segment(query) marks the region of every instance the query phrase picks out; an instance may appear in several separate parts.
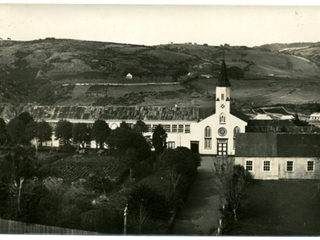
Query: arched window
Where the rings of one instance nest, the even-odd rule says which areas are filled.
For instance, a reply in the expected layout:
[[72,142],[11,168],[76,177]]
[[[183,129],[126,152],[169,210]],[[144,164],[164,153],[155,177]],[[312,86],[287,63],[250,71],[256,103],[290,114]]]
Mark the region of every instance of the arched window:
[[205,129],[205,135],[204,142],[205,140],[204,147],[206,149],[211,149],[212,143],[211,135],[212,133],[210,125],[209,127],[208,125]]
[[236,133],[240,133],[240,129],[237,125],[234,129],[233,134],[233,148],[235,149],[236,134]]
[[226,118],[224,113],[221,113],[219,117],[219,123],[226,123]]
[[211,127],[207,126],[205,129],[205,137],[210,137],[211,139]]

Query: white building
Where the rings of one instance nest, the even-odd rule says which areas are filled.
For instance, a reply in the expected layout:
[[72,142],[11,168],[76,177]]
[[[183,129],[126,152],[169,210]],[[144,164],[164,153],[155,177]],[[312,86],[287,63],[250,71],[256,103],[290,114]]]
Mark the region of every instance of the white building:
[[126,76],[126,79],[132,79],[133,77],[134,76],[130,73],[129,72]]
[[260,114],[256,115],[253,119],[258,120],[272,120],[272,119],[269,115],[265,114]]
[[316,112],[312,113],[310,116],[310,120],[315,120],[320,121],[320,113]]

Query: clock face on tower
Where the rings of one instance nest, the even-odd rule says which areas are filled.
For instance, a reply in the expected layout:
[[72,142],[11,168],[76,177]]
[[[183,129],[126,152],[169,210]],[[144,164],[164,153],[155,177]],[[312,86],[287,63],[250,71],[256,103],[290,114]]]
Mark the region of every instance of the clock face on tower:
[[221,136],[225,136],[227,133],[227,132],[226,128],[222,127],[221,126],[218,130],[218,134]]
[[223,105],[222,103],[220,107],[223,109],[225,107],[224,103]]

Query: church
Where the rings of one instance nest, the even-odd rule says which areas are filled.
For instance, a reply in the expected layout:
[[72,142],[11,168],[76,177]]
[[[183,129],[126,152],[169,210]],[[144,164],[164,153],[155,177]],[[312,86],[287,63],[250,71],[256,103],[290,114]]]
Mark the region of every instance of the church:
[[[214,111],[209,115],[201,114],[202,109],[199,109],[200,113],[204,118],[194,122],[190,122],[189,125],[183,125],[188,128],[183,132],[181,123],[177,122],[171,125],[174,127],[178,126],[178,131],[179,132],[167,131],[168,135],[167,143],[169,147],[183,146],[189,148],[195,152],[205,155],[216,155],[220,156],[225,155],[235,155],[235,149],[236,133],[244,133],[249,117],[241,112],[233,108],[231,105],[230,89],[231,85],[229,81],[225,62],[223,59],[221,67],[220,75],[216,85],[216,98]],[[168,123],[160,123],[164,125]]]

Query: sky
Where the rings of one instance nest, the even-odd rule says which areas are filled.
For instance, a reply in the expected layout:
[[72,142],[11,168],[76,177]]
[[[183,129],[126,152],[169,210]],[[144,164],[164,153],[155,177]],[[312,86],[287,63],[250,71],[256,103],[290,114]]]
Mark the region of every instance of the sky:
[[178,43],[190,42],[200,44],[218,45],[222,44],[254,46],[270,43],[315,42],[320,41],[320,6],[313,5],[309,6],[299,5],[292,6],[284,5],[222,5],[210,5],[201,1],[193,2],[200,5],[154,5],[149,5],[138,3],[134,5],[122,4],[53,4],[7,4],[0,2],[0,37],[4,39],[10,38],[14,40],[31,40],[49,37],[100,41],[150,45],[165,44],[169,42]]

